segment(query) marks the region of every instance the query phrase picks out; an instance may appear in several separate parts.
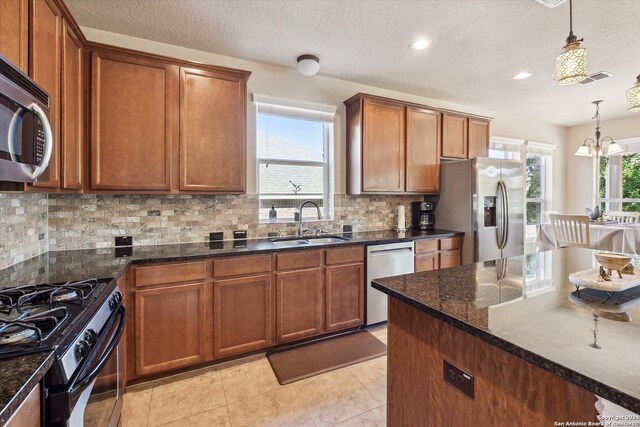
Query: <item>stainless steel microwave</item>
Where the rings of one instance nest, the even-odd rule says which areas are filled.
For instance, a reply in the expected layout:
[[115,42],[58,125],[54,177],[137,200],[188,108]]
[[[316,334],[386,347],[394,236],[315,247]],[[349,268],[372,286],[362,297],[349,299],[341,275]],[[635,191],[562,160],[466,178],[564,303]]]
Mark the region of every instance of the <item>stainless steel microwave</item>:
[[23,73],[0,54],[0,181],[27,182],[35,182],[39,180],[48,179],[48,167],[51,156],[54,141],[49,119],[49,95]]

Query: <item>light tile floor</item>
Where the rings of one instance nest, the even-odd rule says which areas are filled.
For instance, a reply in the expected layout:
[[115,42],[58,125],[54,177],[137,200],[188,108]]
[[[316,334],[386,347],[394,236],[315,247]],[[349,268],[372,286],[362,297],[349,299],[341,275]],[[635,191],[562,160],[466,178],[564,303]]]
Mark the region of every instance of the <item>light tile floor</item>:
[[[224,426],[325,427],[329,426],[368,427],[386,426],[386,356],[353,365],[284,386],[280,386],[265,356],[259,355],[133,387],[125,393],[121,421],[122,427],[165,426],[177,427]],[[386,343],[386,325],[368,329],[377,338]]]

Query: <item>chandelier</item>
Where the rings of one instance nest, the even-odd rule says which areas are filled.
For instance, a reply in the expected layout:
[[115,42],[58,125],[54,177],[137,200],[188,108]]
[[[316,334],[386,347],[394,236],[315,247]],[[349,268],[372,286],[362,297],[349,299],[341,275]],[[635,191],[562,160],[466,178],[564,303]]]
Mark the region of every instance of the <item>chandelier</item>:
[[583,39],[579,39],[573,34],[572,27],[572,1],[569,0],[570,14],[570,30],[569,35],[566,40],[566,44],[563,49],[563,53],[557,57],[556,66],[553,78],[560,85],[568,85],[580,82],[587,77],[586,68],[586,49],[579,46]]
[[[596,112],[592,119],[596,119],[595,140],[591,138],[587,138],[575,153],[576,156],[599,157],[602,155],[609,155],[620,154],[624,152],[621,146],[616,143],[611,136],[606,136],[601,139],[600,124],[599,104],[603,102],[602,100],[599,100],[591,102],[596,105]],[[605,147],[605,143],[609,144]]]

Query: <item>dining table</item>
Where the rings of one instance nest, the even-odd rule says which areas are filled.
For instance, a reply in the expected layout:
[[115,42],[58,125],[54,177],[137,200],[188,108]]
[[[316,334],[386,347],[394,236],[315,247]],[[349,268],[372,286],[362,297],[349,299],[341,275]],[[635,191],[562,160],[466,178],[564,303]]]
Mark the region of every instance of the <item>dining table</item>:
[[[590,223],[589,227],[590,241],[591,248],[608,251],[632,254],[640,254],[640,224],[606,224]],[[555,248],[556,241],[552,223],[542,223],[537,226],[536,241],[537,247],[541,250],[546,250]]]

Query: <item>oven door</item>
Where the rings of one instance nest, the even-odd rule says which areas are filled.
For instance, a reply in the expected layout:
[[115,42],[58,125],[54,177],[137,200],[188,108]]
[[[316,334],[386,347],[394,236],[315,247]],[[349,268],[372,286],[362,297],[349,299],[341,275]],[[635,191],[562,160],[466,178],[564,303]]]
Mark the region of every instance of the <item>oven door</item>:
[[77,427],[87,426],[106,427],[116,427],[119,421],[122,404],[123,385],[122,380],[122,351],[121,338],[125,322],[125,307],[120,307],[105,326],[105,330],[100,339],[101,345],[96,346],[96,353],[86,359],[87,363],[80,367],[67,386],[57,390],[52,390],[49,395],[49,421],[51,425]]

